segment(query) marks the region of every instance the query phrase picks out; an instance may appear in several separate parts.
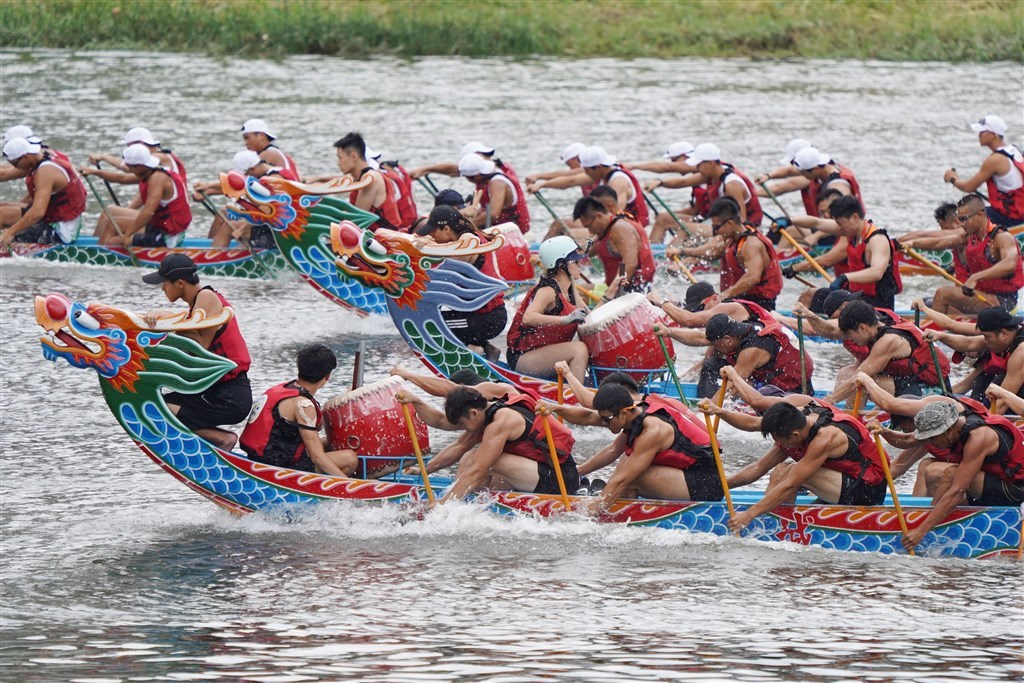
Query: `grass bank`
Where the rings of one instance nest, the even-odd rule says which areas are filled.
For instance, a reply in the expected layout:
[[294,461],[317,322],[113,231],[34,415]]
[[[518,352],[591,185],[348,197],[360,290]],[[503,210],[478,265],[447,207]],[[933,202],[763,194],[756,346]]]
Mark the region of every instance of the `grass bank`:
[[325,54],[352,57],[442,55],[486,56],[651,57],[869,58],[906,61],[1024,61],[1024,23],[1021,0],[334,0],[0,0],[0,43],[4,47],[110,48],[187,51],[256,56],[281,56],[289,54]]

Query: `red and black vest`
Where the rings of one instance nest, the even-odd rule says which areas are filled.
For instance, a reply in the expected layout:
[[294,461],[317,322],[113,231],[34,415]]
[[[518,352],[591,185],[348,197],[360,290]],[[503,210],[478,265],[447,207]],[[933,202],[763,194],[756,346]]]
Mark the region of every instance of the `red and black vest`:
[[650,218],[647,206],[645,202],[642,186],[634,174],[629,170],[617,164],[611,166],[609,173],[601,180],[600,184],[608,184],[612,178],[616,173],[622,173],[626,175],[633,187],[634,195],[633,199],[628,201],[626,205],[626,211],[636,217],[637,222],[643,227],[650,223]]
[[656,395],[647,395],[639,405],[642,411],[626,428],[626,442],[625,453],[628,457],[633,453],[635,441],[642,432],[644,419],[648,417],[656,417],[673,427],[674,438],[669,447],[657,453],[651,464],[685,470],[695,465],[703,466],[713,462],[713,453],[710,446],[710,438],[706,430],[701,430],[681,413],[669,402]]
[[75,219],[84,212],[86,204],[86,192],[82,181],[77,174],[69,158],[64,154],[53,151],[46,151],[43,156],[43,160],[24,178],[30,203],[34,200],[35,190],[35,174],[42,165],[48,163],[58,166],[68,178],[68,184],[62,189],[51,193],[50,199],[42,220],[49,223],[63,222]]
[[631,281],[632,285],[637,286],[651,283],[654,277],[655,265],[647,232],[638,224],[634,218],[626,214],[617,214],[612,217],[608,227],[603,235],[592,245],[590,253],[598,258],[604,267],[605,275],[605,283],[610,286],[617,277],[618,268],[622,261],[621,255],[612,254],[609,237],[612,229],[618,220],[624,220],[636,233],[639,239],[638,264]]
[[492,211],[491,226],[509,222],[515,223],[524,234],[530,230],[530,217],[525,197],[520,184],[516,178],[504,172],[499,172],[486,177],[483,183],[475,185],[481,192],[480,205],[488,208],[490,204],[489,189],[489,184],[495,177],[500,176],[508,180],[513,187],[514,195],[514,200],[511,204],[501,207],[496,216]]
[[[360,172],[357,180],[361,180],[368,172],[375,172],[382,178],[385,189],[385,198],[380,205],[370,207],[369,211],[379,217],[374,225],[372,231],[380,228],[397,229],[402,220],[395,200],[395,190],[388,178],[381,172],[365,166]],[[351,191],[349,202],[354,205],[358,197],[360,190]]]
[[806,455],[807,446],[823,427],[833,426],[839,429],[847,436],[848,448],[842,456],[826,458],[822,467],[840,472],[864,483],[869,486],[875,486],[886,480],[877,448],[873,438],[864,425],[857,419],[841,411],[837,407],[819,400],[816,404],[809,404],[801,410],[805,416],[817,415],[817,418],[811,428],[805,445],[791,448],[782,448],[783,453],[797,462]]
[[[994,177],[991,177],[986,181],[989,201],[994,210],[1011,219],[1024,220],[1024,184],[1016,189],[1008,192],[1003,192],[998,189]],[[1012,166],[1018,170],[1024,181],[1024,160],[1017,160],[1013,154],[1004,149],[999,149],[994,153],[1003,155],[1008,158]]]
[[848,282],[849,291],[863,291],[866,295],[883,300],[890,300],[903,289],[897,261],[897,251],[893,242],[889,237],[885,230],[879,228],[869,220],[865,220],[860,239],[855,244],[852,240],[848,240],[847,249],[847,267],[845,272],[853,272],[865,269],[867,265],[864,258],[869,239],[880,236],[889,241],[890,249],[890,257],[884,273],[878,281],[869,283]]
[[301,177],[299,169],[296,163],[292,157],[281,150],[280,148],[273,144],[270,144],[258,153],[261,154],[268,149],[273,148],[282,156],[285,161],[285,165],[283,167],[294,173],[297,179]]
[[413,224],[418,218],[418,212],[413,194],[412,180],[407,171],[396,162],[381,162],[381,171],[396,184],[399,191],[396,195],[396,203],[402,223],[400,227],[407,228]]
[[695,216],[706,217],[710,208],[710,201],[708,200],[707,189],[704,185],[699,185],[692,188],[691,204],[695,209]]
[[[884,325],[875,338],[875,344],[884,334],[896,334],[907,340],[912,350],[910,355],[903,358],[891,360],[882,372],[892,377],[917,377],[928,385],[936,386],[940,384],[929,345],[924,341],[921,331],[912,323],[902,320],[894,324]],[[943,378],[948,377],[950,365],[948,358],[942,350],[935,348]]]
[[[1010,356],[1024,343],[1024,326],[1018,326],[1016,334],[1010,345],[1001,353],[997,353],[989,348],[978,360],[975,365],[981,371],[972,386],[971,396],[979,400],[983,400],[986,390],[991,383],[996,382],[1001,384],[1006,375]],[[1017,395],[1024,396],[1024,384],[1018,389]]]
[[[558,283],[554,279],[542,278],[524,298],[514,317],[507,334],[507,345],[509,350],[522,354],[536,348],[569,341],[575,337],[579,323],[574,323],[538,326],[530,326],[523,323],[523,316],[539,290],[544,287],[551,287],[557,293],[554,305],[543,313],[547,315],[567,315],[579,306],[563,293]],[[575,291],[571,287],[570,292]]]
[[[753,324],[754,329],[741,338],[738,348],[725,358],[730,365],[735,365],[739,352],[754,345],[754,337],[771,337],[779,346],[779,350],[769,362],[755,369],[748,378],[756,385],[772,384],[787,392],[801,392],[800,354],[799,349],[792,345],[781,324],[776,321],[762,308],[758,306],[768,318],[761,323]],[[806,372],[809,379],[813,374],[813,361],[810,355],[805,353]],[[751,302],[737,301],[746,307],[757,306]]]
[[[972,236],[968,236],[965,252],[967,269],[971,274],[980,272],[993,266],[996,261],[991,252],[992,241],[998,232],[1007,228],[989,222],[988,226],[984,235],[981,239],[976,239]],[[1017,262],[1013,274],[997,279],[979,280],[976,287],[981,292],[996,294],[1011,294],[1024,288],[1024,265],[1022,261],[1019,244],[1014,240],[1015,247],[1018,252]]]
[[185,231],[189,227],[192,217],[187,190],[180,175],[162,167],[155,168],[146,176],[147,180],[140,180],[139,185],[140,198],[144,206],[148,195],[148,179],[155,173],[165,173],[171,178],[174,188],[174,193],[171,199],[159,204],[148,225],[161,231],[168,235],[175,235]]
[[809,185],[801,190],[801,197],[807,214],[811,216],[820,217],[817,204],[818,196],[829,184],[838,179],[845,181],[849,184],[852,194],[860,200],[863,208],[863,201],[858,183],[852,171],[846,167],[838,164],[833,165],[839,170],[830,174],[824,181],[810,180]]
[[259,462],[280,467],[292,467],[301,461],[306,451],[301,435],[300,429],[314,429],[288,420],[281,416],[278,405],[285,400],[302,396],[312,401],[316,411],[316,421],[315,430],[319,432],[322,422],[321,407],[312,395],[293,380],[269,388],[257,403],[239,439],[239,445],[250,458]]
[[[233,315],[230,321],[218,328],[209,347],[209,351],[234,362],[237,366],[218,381],[224,382],[234,378],[246,372],[251,364],[251,358],[245,341],[240,332],[236,315]],[[234,310],[224,296],[209,286],[204,286],[202,290],[210,290],[216,295],[224,307],[230,307]],[[190,316],[193,310],[190,305]]]
[[958,463],[963,461],[963,449],[971,433],[976,429],[987,427],[993,429],[998,437],[999,445],[995,453],[985,457],[980,469],[1004,481],[1019,485],[1024,484],[1024,433],[1007,418],[990,413],[986,410],[978,411],[972,406],[965,404],[965,410],[961,413],[965,419],[965,424],[960,433],[959,438],[948,451],[940,454],[932,453],[936,458],[949,462]]
[[[870,355],[871,347],[866,345],[859,345],[849,340],[844,339],[841,344],[851,353],[858,363],[862,362]],[[903,318],[890,309],[882,308],[874,308],[883,326],[891,326],[903,320]]]
[[726,244],[722,264],[722,269],[720,277],[720,291],[725,291],[741,279],[746,270],[739,260],[739,252],[748,237],[755,236],[764,246],[767,253],[767,264],[760,280],[755,286],[737,296],[747,295],[765,299],[774,300],[782,290],[783,284],[783,278],[777,255],[773,246],[769,239],[756,230],[748,230],[740,235],[735,241]]
[[[506,441],[502,451],[547,464],[551,463],[550,451],[547,442],[543,421],[535,415],[537,400],[528,394],[519,394],[512,397],[492,402],[485,412],[484,427],[492,422],[497,411],[503,409],[513,409],[524,418],[526,426],[521,436],[514,440]],[[547,417],[559,463],[565,463],[571,456],[571,451],[574,444],[574,439],[570,428],[552,417]]]
[[730,164],[722,163],[724,170],[720,178],[706,185],[707,189],[706,200],[708,208],[716,200],[723,195],[722,189],[727,179],[729,174],[734,174],[741,179],[746,186],[749,196],[745,204],[746,215],[745,224],[752,227],[758,227],[762,223],[764,215],[759,201],[755,186],[749,178]]
[[185,166],[178,156],[171,150],[166,148],[159,148],[160,152],[168,155],[171,160],[173,165],[171,170],[177,173],[181,176],[183,182],[186,187],[188,186],[187,172]]

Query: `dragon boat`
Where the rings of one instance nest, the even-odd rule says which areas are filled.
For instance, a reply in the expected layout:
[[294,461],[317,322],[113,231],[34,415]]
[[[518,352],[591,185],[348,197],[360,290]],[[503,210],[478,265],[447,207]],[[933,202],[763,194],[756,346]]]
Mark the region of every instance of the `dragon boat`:
[[[216,448],[181,424],[163,401],[162,390],[196,393],[207,389],[235,365],[176,332],[223,325],[234,314],[229,307],[209,318],[202,311],[164,315],[151,327],[138,314],[100,303],[83,304],[56,293],[35,299],[35,317],[42,330],[42,357],[98,373],[102,395],[118,423],[146,456],[183,485],[232,513],[300,509],[323,501],[344,500],[359,504],[403,504],[413,520],[425,514],[426,491],[418,480],[400,474],[392,481],[355,480],[259,464],[240,454]],[[893,506],[853,507],[813,504],[804,496],[794,505],[783,505],[756,519],[744,536],[770,542],[789,542],[838,550],[901,554],[899,521]],[[1012,507],[959,508],[925,537],[917,552],[922,555],[967,558],[989,558],[1016,554],[1021,534],[1021,510]],[[728,509],[724,503],[641,500],[622,500],[597,521],[728,536]],[[562,497],[512,492],[484,492],[475,499],[498,515],[552,516],[567,513]],[[928,514],[927,500],[903,500],[908,521],[912,526]],[[740,510],[756,502],[762,494],[754,491],[735,491],[733,500]],[[407,290],[399,294],[407,305],[423,300],[423,293]],[[567,499],[572,509],[586,501],[574,496]],[[434,488],[443,488],[449,481],[432,477]]]

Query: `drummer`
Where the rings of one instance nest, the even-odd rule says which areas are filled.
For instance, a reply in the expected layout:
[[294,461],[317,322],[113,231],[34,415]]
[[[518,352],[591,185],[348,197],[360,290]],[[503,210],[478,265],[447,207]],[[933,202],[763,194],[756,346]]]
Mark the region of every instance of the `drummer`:
[[567,361],[572,374],[582,382],[585,376],[589,358],[588,347],[582,341],[574,340],[579,325],[586,318],[588,310],[575,284],[580,275],[578,262],[586,256],[569,236],[558,236],[542,242],[538,252],[545,273],[525,297],[511,324],[507,336],[508,345],[507,360],[509,368],[523,374],[545,377],[554,377],[554,364],[561,359]]
[[646,231],[626,213],[610,213],[604,204],[593,197],[588,196],[578,200],[574,207],[573,218],[578,221],[596,238],[589,253],[598,257],[604,267],[607,290],[603,298],[608,301],[623,293],[649,290],[654,277],[655,265]]
[[[507,322],[507,312],[504,302],[504,293],[500,292],[483,306],[473,311],[442,310],[442,315],[452,333],[467,346],[479,349],[490,361],[497,361],[501,350],[490,341],[501,334]],[[465,234],[475,235],[483,243],[491,242],[491,238],[480,231],[453,206],[436,206],[431,212],[426,223],[416,230],[416,235],[428,238],[439,245],[457,241]],[[500,280],[501,276],[495,271],[493,254],[483,253],[475,255],[453,256],[448,258],[470,263],[485,275]]]

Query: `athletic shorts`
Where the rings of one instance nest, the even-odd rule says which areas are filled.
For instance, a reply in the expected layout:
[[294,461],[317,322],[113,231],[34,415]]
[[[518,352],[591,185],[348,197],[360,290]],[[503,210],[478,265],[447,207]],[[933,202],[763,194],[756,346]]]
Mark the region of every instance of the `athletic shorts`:
[[867,484],[862,480],[843,473],[841,490],[837,505],[881,505],[884,501],[887,490],[887,484],[884,480],[878,484],[874,485]]
[[[895,391],[894,396],[911,395],[922,397],[934,394],[942,394],[941,387],[927,383],[915,376],[908,377],[893,377]],[[946,386],[949,386],[948,378],[945,379]]]
[[1018,506],[1024,503],[1024,485],[1008,482],[988,472],[983,472],[984,476],[983,490],[981,496],[976,498],[968,492],[967,497],[969,504],[983,506]]
[[448,310],[442,311],[442,315],[449,329],[460,341],[467,345],[483,346],[501,334],[506,324],[508,315],[506,307],[502,305],[482,314],[473,312],[455,311]]
[[251,387],[247,374],[243,373],[229,380],[219,382],[200,394],[186,394],[171,392],[164,395],[166,404],[180,406],[177,417],[182,424],[192,430],[236,424],[247,420],[253,404]]
[[[82,224],[82,217],[80,216],[74,219],[67,221],[49,222],[42,220],[15,235],[13,242],[41,244],[69,244],[77,240]],[[27,208],[22,211],[23,215]]]
[[1016,309],[1019,297],[1019,292],[1015,291],[1011,293],[991,294],[991,295],[996,297],[1001,307],[1011,313]]
[[[557,477],[555,471],[549,462],[543,462],[537,461],[539,480],[534,492],[540,494],[560,494]],[[580,478],[577,470],[577,466],[573,458],[569,457],[561,465],[562,476],[567,492],[575,492],[579,487]]]
[[701,465],[695,465],[682,471],[684,476],[691,501],[721,501],[724,497],[721,480],[714,461]]

